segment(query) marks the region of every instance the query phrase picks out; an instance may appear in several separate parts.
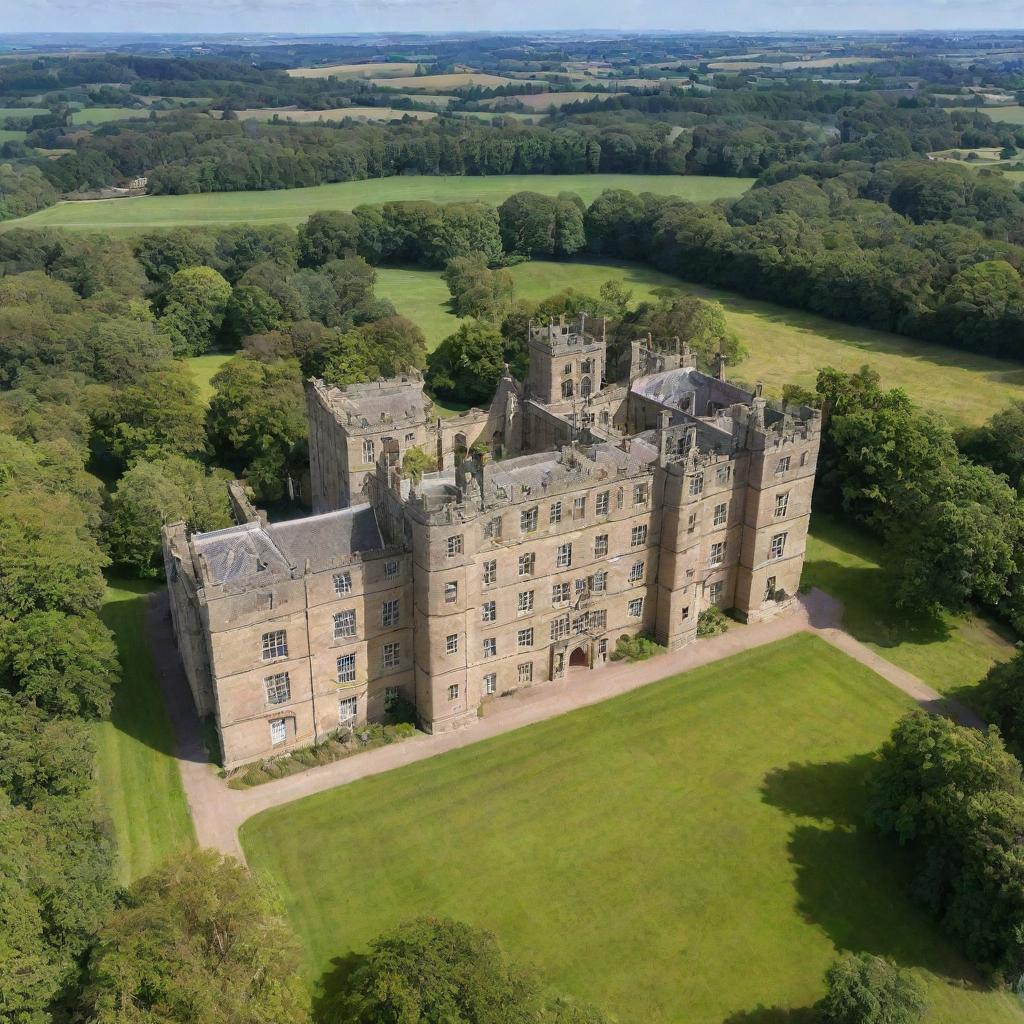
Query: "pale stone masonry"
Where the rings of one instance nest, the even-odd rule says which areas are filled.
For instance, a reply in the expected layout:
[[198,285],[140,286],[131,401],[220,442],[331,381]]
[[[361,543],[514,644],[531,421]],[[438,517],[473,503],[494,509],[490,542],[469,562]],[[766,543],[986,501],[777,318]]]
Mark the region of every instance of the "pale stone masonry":
[[[175,632],[199,712],[215,716],[226,767],[307,745],[336,730],[381,720],[400,699],[411,703],[424,730],[439,731],[471,723],[488,700],[604,662],[620,637],[645,632],[672,649],[695,640],[699,614],[713,604],[751,622],[787,608],[800,583],[821,424],[814,409],[776,407],[726,381],[722,358],[714,375],[699,372],[691,355],[674,342],[658,350],[649,339],[633,344],[627,380],[608,383],[603,321],[583,319],[530,326],[530,368],[524,385],[505,375],[490,407],[452,418],[437,418],[417,376],[339,389],[314,380],[308,386],[313,517],[270,525],[243,500],[234,500],[239,526],[189,537],[182,523],[164,528],[164,547]],[[430,453],[438,469],[415,482],[402,476],[402,456],[412,446]]]

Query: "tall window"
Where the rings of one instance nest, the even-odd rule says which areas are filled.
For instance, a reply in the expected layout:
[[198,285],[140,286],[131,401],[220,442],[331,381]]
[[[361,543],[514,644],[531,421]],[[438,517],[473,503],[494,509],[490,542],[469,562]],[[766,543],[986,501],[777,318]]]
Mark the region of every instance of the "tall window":
[[333,578],[333,584],[335,593],[339,595],[343,594],[350,593],[352,589],[351,572],[345,572],[343,573],[335,574]]
[[458,684],[452,684],[448,686],[448,698],[449,702],[453,702],[459,699],[459,690],[460,688]]
[[566,543],[558,546],[556,554],[556,566],[562,568],[571,566],[572,562],[572,543]]
[[483,691],[485,695],[492,695],[496,693],[496,679],[497,681],[496,673],[486,673],[483,678]]
[[535,568],[535,553],[528,553],[523,555],[519,556],[518,563],[518,572],[519,576],[533,576]]
[[356,678],[356,657],[354,653],[348,653],[337,658],[336,663],[337,676],[338,682],[354,682]]
[[399,572],[399,562],[395,560],[385,561],[384,568],[385,577],[389,579],[397,577]]
[[717,527],[725,525],[727,521],[728,511],[728,507],[727,503],[721,503],[714,506],[713,525]]
[[495,539],[502,537],[502,518],[499,516],[489,520],[485,527],[485,537]]
[[699,474],[692,477],[689,484],[689,494],[692,496],[700,495],[703,491],[704,485],[704,478],[703,474]]
[[608,541],[608,534],[595,536],[595,540],[594,553],[595,557],[603,557],[607,555],[609,550]]
[[550,508],[549,521],[551,525],[556,525],[561,522],[562,514],[562,506],[560,501],[551,504]]
[[573,504],[573,519],[581,519],[585,518],[586,510],[586,496],[574,497]]
[[531,613],[534,609],[534,591],[529,591],[519,592],[517,604],[517,613],[521,615]]
[[485,638],[483,641],[483,656],[486,658],[496,656],[497,651],[496,638]]
[[285,719],[275,719],[270,721],[270,732],[272,745],[277,745],[286,742],[287,738],[287,724]]
[[563,381],[561,387],[561,395],[563,399],[568,399],[573,397],[574,392],[573,381],[570,379]]
[[463,553],[463,539],[462,535],[455,535],[447,537],[447,553],[448,557],[454,557]]
[[627,609],[628,615],[631,617],[641,617],[643,609],[643,598],[637,598],[629,601]]
[[355,637],[357,629],[356,612],[354,609],[348,609],[334,614],[333,618],[334,624],[334,638],[338,639]]
[[639,483],[634,485],[633,494],[633,502],[634,506],[646,506],[649,494],[647,483]]
[[777,518],[785,517],[788,511],[789,493],[786,492],[776,495],[774,514]]
[[731,467],[728,465],[717,467],[716,472],[716,480],[718,484],[725,484],[729,482],[731,475]]
[[349,725],[354,723],[358,715],[358,697],[348,697],[340,698],[338,702],[339,720],[339,725]]
[[450,581],[445,583],[444,588],[444,595],[445,603],[456,603],[458,599],[458,583],[455,581]]
[[786,533],[781,533],[771,537],[769,559],[777,559],[783,557],[785,550],[787,535]]
[[776,474],[783,474],[789,471],[791,463],[791,457],[787,455],[778,460],[776,468]]
[[400,616],[400,604],[398,599],[390,599],[384,601],[382,605],[382,627],[392,627],[398,624]]
[[457,634],[451,634],[446,636],[446,654],[450,656],[458,653],[459,639]]
[[646,544],[648,535],[648,528],[646,524],[641,524],[633,527],[631,531],[631,546],[636,547]]
[[596,514],[600,516],[609,514],[610,496],[608,491],[598,493],[596,500]]
[[383,646],[383,664],[385,668],[395,668],[399,667],[401,658],[400,651],[400,643],[385,643]]
[[288,671],[269,676],[264,679],[267,703],[272,704],[281,704],[290,701],[290,679]]
[[716,542],[711,545],[709,560],[710,566],[718,566],[724,563],[726,546],[725,542]]
[[571,596],[570,585],[567,581],[562,583],[557,583],[552,585],[552,604],[557,605],[569,603]]
[[488,586],[496,583],[497,573],[497,564],[496,560],[488,560],[483,563],[483,585]]
[[375,460],[375,442],[371,439],[365,439],[362,444],[363,454],[363,464],[373,463]]
[[693,532],[696,527],[698,517],[697,512],[691,512],[688,516],[688,521],[687,526],[688,532]]
[[551,622],[550,628],[552,641],[556,641],[569,635],[569,616],[566,614],[554,618]]
[[775,576],[769,576],[766,581],[763,601],[774,600],[777,588]]
[[724,588],[724,582],[720,580],[711,584],[708,589],[708,597],[710,604],[717,606],[721,604]]
[[591,589],[596,592],[602,592],[606,590],[607,574],[604,570],[600,570],[595,573],[591,579]]
[[276,630],[262,635],[262,660],[270,660],[282,657],[287,657],[288,653],[287,636],[285,630]]
[[592,387],[591,381],[589,377],[583,377],[580,384],[580,393],[582,398],[587,398],[591,395]]
[[628,579],[630,583],[635,583],[639,582],[643,579],[644,569],[644,563],[641,561],[633,564],[630,570]]
[[534,636],[534,631],[532,627],[518,630],[517,637],[517,645],[520,649],[525,648],[529,648],[533,646]]
[[492,622],[496,621],[496,601],[489,601],[483,603],[481,606],[481,622]]
[[520,684],[524,684],[532,682],[533,678],[533,664],[528,662],[526,663],[521,663],[518,667],[518,680]]
[[521,531],[525,533],[535,532],[537,530],[539,514],[538,509],[536,507],[522,511],[520,515],[521,527]]

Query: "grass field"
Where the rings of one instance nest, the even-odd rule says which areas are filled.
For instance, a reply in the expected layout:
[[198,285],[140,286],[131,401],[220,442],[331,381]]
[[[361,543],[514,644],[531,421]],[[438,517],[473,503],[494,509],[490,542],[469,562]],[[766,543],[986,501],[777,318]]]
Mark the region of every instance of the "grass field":
[[38,115],[51,113],[48,108],[34,107],[0,107],[0,120],[8,117],[29,118]]
[[235,354],[219,352],[189,358],[185,360],[199,389],[199,397],[203,405],[207,405],[214,394],[214,389],[211,383],[211,377]]
[[[666,286],[723,302],[729,324],[750,352],[748,359],[730,370],[735,379],[748,382],[763,381],[769,393],[777,395],[788,381],[812,386],[819,368],[828,365],[852,371],[867,361],[879,371],[886,386],[903,386],[921,405],[936,409],[963,423],[979,423],[1013,399],[1024,399],[1024,366],[932,345],[737,296],[733,293],[690,284],[640,265],[609,261],[550,262],[532,261],[511,268],[518,298],[539,299],[570,286],[595,294],[602,282],[615,276],[633,289],[634,302],[650,297],[652,288]],[[379,269],[377,293],[392,300],[401,313],[420,323],[433,347],[459,323],[447,308],[448,292],[437,271]]]
[[399,89],[404,89],[414,92],[420,91],[442,93],[471,86],[481,86],[485,88],[495,88],[501,86],[524,83],[507,77],[477,72],[458,72],[449,74],[396,77],[387,76],[370,79],[374,84]]
[[299,78],[325,78],[329,77],[348,78],[397,77],[414,75],[418,64],[409,62],[384,62],[380,63],[342,64],[288,69],[287,75]]
[[22,130],[16,130],[0,129],[0,144],[11,141],[23,141],[27,136],[27,132]]
[[305,946],[309,978],[315,986],[340,958],[365,949],[373,936],[416,914],[449,915],[493,930],[514,957],[535,964],[555,989],[604,1007],[624,1024],[791,1022],[822,994],[822,973],[838,949],[883,953],[920,974],[930,990],[929,1024],[1011,1024],[1024,1018],[1011,996],[975,989],[969,970],[904,894],[910,866],[893,847],[861,831],[864,763],[908,705],[905,696],[815,637],[804,634],[570,714],[262,814],[243,825],[242,840],[250,864],[274,883]]
[[502,97],[489,100],[481,101],[481,105],[495,108],[508,103],[517,102],[532,110],[545,111],[551,108],[558,108],[582,101],[601,100],[606,100],[612,97],[614,93],[608,93],[577,91],[566,91],[507,97]]
[[316,211],[331,209],[347,210],[361,204],[403,200],[430,200],[440,202],[479,200],[497,204],[514,192],[530,190],[552,195],[565,191],[577,192],[588,204],[608,187],[678,196],[698,202],[740,195],[750,187],[753,179],[703,176],[594,174],[590,175],[515,175],[450,177],[430,176],[397,176],[323,185],[309,188],[144,197],[59,204],[25,218],[3,222],[5,227],[56,227],[87,230],[137,232],[155,228],[207,224],[279,222],[297,224]]
[[72,123],[76,125],[87,124],[104,124],[112,121],[136,118],[147,118],[149,114],[148,110],[125,107],[91,107],[75,111],[71,116]]
[[94,726],[101,799],[113,821],[118,847],[118,880],[125,884],[151,870],[162,859],[195,844],[193,828],[187,809],[178,768],[172,756],[172,737],[142,629],[146,596],[156,586],[138,581],[113,581],[108,587],[101,618],[115,634],[124,676],[116,692],[110,719]]
[[1024,105],[1008,105],[993,107],[969,107],[947,108],[951,110],[960,110],[983,113],[990,117],[993,121],[1009,123],[1015,125],[1024,125]]
[[970,702],[970,688],[977,683],[994,663],[1012,658],[1016,650],[1010,632],[979,616],[944,613],[935,621],[919,617],[910,620],[897,618],[886,600],[885,549],[869,536],[818,511],[813,517],[802,579],[803,586],[816,586],[844,602],[845,610],[844,624],[851,634],[889,660],[947,694],[955,694]]
[[417,120],[430,120],[437,116],[436,112],[430,111],[400,110],[388,107],[353,106],[344,108],[334,108],[316,111],[281,108],[256,108],[237,111],[238,118],[244,120],[271,121],[277,115],[280,120],[298,123],[315,123],[322,120],[340,120],[346,117],[361,119],[398,120],[407,115]]

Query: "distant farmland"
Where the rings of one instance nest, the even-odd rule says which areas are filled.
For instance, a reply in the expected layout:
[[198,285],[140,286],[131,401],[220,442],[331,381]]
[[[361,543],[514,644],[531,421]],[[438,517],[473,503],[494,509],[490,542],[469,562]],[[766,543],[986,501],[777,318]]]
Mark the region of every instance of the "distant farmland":
[[290,76],[300,78],[325,78],[329,77],[346,78],[362,78],[385,77],[414,75],[418,64],[409,62],[381,62],[376,63],[342,64],[314,67],[291,68],[286,72]]
[[371,79],[373,84],[390,88],[441,93],[471,86],[481,86],[485,88],[494,88],[502,86],[528,84],[523,81],[490,74],[471,72],[461,72],[449,74],[399,77],[383,77]]
[[275,116],[284,121],[306,124],[314,124],[319,121],[340,120],[347,117],[365,120],[400,120],[406,115],[419,120],[429,120],[437,117],[437,112],[431,111],[401,110],[389,107],[355,106],[314,111],[285,108],[256,108],[237,111],[238,118],[244,120],[272,121]]
[[512,105],[519,103],[532,110],[543,111],[553,107],[558,108],[580,101],[601,100],[610,99],[615,93],[573,91],[571,92],[554,92],[508,97],[500,97],[482,102],[481,105],[486,105],[492,109],[500,109],[501,105],[506,104]]

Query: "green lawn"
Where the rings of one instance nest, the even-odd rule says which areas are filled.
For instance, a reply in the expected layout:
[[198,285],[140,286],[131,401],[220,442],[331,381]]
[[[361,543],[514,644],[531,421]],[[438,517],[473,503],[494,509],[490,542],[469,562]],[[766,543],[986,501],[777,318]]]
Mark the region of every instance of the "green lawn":
[[947,108],[951,110],[961,110],[973,113],[978,112],[984,113],[994,121],[1018,125],[1024,125],[1024,106],[1018,105],[1009,105],[1005,106],[980,107],[961,107]]
[[514,957],[535,964],[557,990],[602,1005],[624,1024],[787,1022],[786,1009],[807,1007],[822,994],[822,973],[839,948],[888,954],[925,978],[932,1001],[928,1024],[1007,1024],[1024,1020],[1020,1007],[1005,994],[979,991],[969,970],[904,894],[909,865],[895,849],[859,829],[865,761],[909,704],[903,695],[817,638],[803,634],[609,701],[264,813],[244,824],[241,838],[250,864],[274,883],[304,944],[310,981],[316,987],[339,959],[364,949],[375,935],[417,914],[449,915],[493,930]]
[[[531,190],[553,195],[563,191],[577,192],[588,204],[606,188],[625,188],[633,191],[675,195],[697,201],[736,196],[747,190],[753,179],[701,176],[592,174],[588,175],[517,175],[448,177],[404,176],[329,184],[309,188],[171,196],[158,196],[59,204],[25,218],[5,222],[5,226],[50,227],[130,232],[186,225],[279,222],[297,224],[316,211],[331,209],[347,210],[361,204],[401,200],[429,200],[442,202],[476,199],[497,204],[514,192]],[[95,111],[81,111],[83,116]]]
[[199,397],[203,405],[207,405],[213,396],[214,389],[211,383],[211,377],[236,353],[225,353],[221,352],[192,357],[185,360],[199,389]]
[[803,586],[817,586],[845,603],[845,626],[851,634],[894,663],[924,680],[942,693],[955,693],[969,701],[969,688],[976,684],[995,662],[1010,659],[1016,651],[1009,631],[979,616],[943,613],[940,619],[896,619],[886,600],[885,552],[882,545],[869,536],[822,513],[814,513],[802,579]]
[[0,119],[4,119],[9,117],[24,118],[30,118],[38,115],[49,114],[50,110],[48,108],[34,107],[0,107]]
[[92,124],[102,124],[117,120],[121,120],[137,118],[148,118],[149,114],[148,110],[128,107],[104,107],[100,106],[84,108],[76,111],[71,115],[73,125]]
[[110,720],[94,726],[101,797],[114,825],[118,848],[118,879],[124,884],[146,873],[166,857],[195,844],[193,828],[188,812],[177,765],[173,759],[170,727],[158,687],[143,630],[145,597],[156,585],[120,579],[109,584],[101,617],[115,633],[124,675],[115,696]]
[[[685,282],[642,265],[610,261],[545,262],[533,261],[510,268],[519,298],[540,299],[569,286],[594,293],[610,276],[622,279],[633,291],[635,301],[648,297],[655,286],[666,286],[722,302],[730,325],[750,352],[749,359],[729,371],[734,378],[749,383],[763,381],[769,394],[780,395],[783,385],[790,382],[813,386],[819,367],[829,365],[852,371],[867,361],[879,371],[886,386],[902,386],[923,406],[935,409],[960,422],[979,423],[1015,398],[1024,400],[1024,368],[1019,364],[971,354],[841,322]],[[459,323],[447,308],[448,290],[437,271],[379,268],[377,293],[392,300],[400,312],[419,323],[433,347]]]

